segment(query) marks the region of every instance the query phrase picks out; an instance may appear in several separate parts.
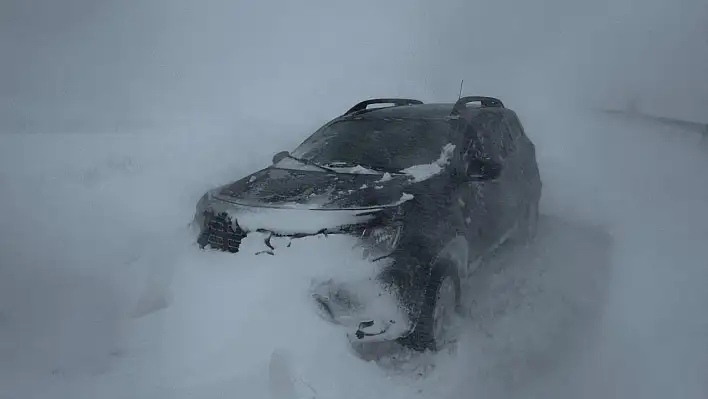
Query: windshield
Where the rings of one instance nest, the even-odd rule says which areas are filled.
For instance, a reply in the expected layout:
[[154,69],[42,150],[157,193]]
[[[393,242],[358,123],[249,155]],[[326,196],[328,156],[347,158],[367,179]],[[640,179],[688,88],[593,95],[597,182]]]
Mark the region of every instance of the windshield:
[[439,158],[443,147],[449,143],[448,124],[445,120],[399,119],[361,119],[339,121],[318,131],[294,150],[293,155],[322,165],[337,163],[356,165],[387,171],[399,171],[416,165],[432,163]]

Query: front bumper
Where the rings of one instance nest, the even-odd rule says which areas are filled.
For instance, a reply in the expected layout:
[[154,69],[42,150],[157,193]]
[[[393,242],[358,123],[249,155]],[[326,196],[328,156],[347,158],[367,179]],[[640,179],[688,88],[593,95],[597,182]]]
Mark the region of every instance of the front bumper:
[[200,247],[233,252],[239,252],[241,242],[248,233],[264,232],[275,236],[295,238],[322,234],[345,233],[347,226],[362,225],[374,219],[374,214],[390,207],[377,207],[342,209],[322,209],[297,206],[289,207],[281,207],[261,205],[245,205],[219,196],[210,190],[198,202],[192,224],[198,231],[199,236],[198,240]]
[[[197,242],[202,249],[210,249],[235,253],[243,250],[249,252],[275,254],[295,243],[296,238],[342,233],[339,229],[341,225],[351,225],[371,220],[371,210],[348,210],[334,211],[287,209],[274,209],[245,206],[224,201],[207,194],[200,200],[191,226],[198,235]],[[335,284],[330,281],[313,286],[313,298],[324,319],[344,327],[349,341],[353,344],[393,341],[407,334],[410,330],[407,314],[400,306],[395,294],[385,288],[373,277],[355,283]],[[357,238],[362,256],[361,262],[367,262],[375,276],[391,261],[384,251],[379,250],[381,235],[367,239]],[[305,219],[317,219],[321,215],[333,215],[338,223],[330,224],[317,222],[308,233],[294,232],[301,225],[288,220],[293,226],[283,225],[285,212],[289,215],[300,214]],[[280,222],[276,228],[262,227],[260,221],[254,224],[254,215],[268,223]],[[247,235],[256,239],[241,246]]]

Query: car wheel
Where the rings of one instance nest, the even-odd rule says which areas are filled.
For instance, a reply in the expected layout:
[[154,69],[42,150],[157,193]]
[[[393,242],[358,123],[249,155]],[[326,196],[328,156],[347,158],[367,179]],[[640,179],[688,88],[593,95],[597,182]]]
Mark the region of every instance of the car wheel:
[[437,351],[455,341],[456,335],[453,326],[455,318],[459,312],[460,290],[460,281],[455,268],[450,261],[441,261],[436,267],[427,286],[423,305],[416,326],[411,334],[403,340],[403,344],[415,350],[420,351],[430,350]]
[[436,294],[432,317],[433,325],[433,339],[436,349],[442,348],[454,341],[454,334],[451,327],[452,327],[457,306],[457,292],[453,278],[449,275],[446,275],[439,284]]

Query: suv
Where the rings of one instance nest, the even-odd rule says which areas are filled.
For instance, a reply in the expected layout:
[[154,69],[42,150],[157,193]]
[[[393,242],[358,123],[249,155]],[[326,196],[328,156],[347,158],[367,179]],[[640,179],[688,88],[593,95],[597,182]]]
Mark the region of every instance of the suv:
[[243,238],[250,233],[263,235],[264,252],[275,254],[274,238],[283,237],[291,243],[303,237],[346,235],[366,249],[361,256],[381,266],[369,280],[373,281],[391,298],[401,312],[372,316],[383,308],[379,305],[359,306],[375,295],[351,282],[327,282],[312,286],[313,302],[327,319],[346,326],[351,343],[396,341],[418,350],[437,350],[450,338],[449,319],[460,307],[462,281],[471,276],[483,258],[507,240],[528,243],[535,237],[542,186],[533,143],[526,135],[517,115],[495,97],[468,96],[453,103],[425,104],[419,100],[394,98],[363,101],[318,129],[292,152],[282,151],[273,156],[272,165],[236,181],[207,192],[198,203],[193,225],[199,230],[197,241],[201,248],[238,252]]

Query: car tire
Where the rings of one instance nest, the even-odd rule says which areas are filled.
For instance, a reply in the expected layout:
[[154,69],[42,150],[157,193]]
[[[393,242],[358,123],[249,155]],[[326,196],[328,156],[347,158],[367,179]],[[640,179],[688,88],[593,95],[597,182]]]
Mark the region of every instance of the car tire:
[[460,309],[460,280],[455,266],[451,261],[441,260],[437,264],[432,273],[426,288],[424,300],[415,328],[402,342],[406,346],[417,351],[438,351],[454,340],[454,334],[451,334],[450,325],[451,318],[458,314]]

